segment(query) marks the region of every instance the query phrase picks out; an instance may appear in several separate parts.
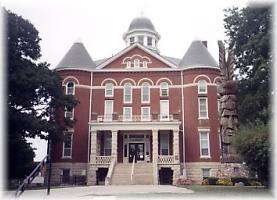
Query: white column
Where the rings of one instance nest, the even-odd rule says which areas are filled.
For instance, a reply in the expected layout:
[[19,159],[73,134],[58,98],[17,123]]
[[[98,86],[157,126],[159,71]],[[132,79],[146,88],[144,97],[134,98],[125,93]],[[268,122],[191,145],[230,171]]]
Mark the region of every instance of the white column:
[[96,130],[92,130],[91,133],[91,144],[90,159],[90,163],[94,163],[96,162],[97,148],[97,132]]
[[115,159],[117,163],[117,139],[118,131],[116,130],[112,130],[112,143],[111,147],[112,145],[112,150],[111,155],[114,159],[115,157]]
[[180,159],[179,144],[179,129],[174,129],[173,132],[173,148],[174,162],[175,164],[179,164],[180,163]]
[[158,167],[157,163],[158,155],[158,130],[154,129],[152,131],[152,154],[153,170],[153,181],[154,185],[157,185],[158,183]]

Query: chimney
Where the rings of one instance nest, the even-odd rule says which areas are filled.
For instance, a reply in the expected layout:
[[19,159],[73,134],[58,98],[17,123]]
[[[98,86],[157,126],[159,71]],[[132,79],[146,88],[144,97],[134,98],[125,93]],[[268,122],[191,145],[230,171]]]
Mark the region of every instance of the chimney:
[[202,43],[207,49],[207,41],[202,41]]

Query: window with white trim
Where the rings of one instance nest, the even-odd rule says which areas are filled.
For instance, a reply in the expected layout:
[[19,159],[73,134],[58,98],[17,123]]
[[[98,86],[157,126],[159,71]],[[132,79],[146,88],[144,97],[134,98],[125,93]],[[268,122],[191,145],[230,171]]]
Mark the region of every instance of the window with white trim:
[[205,80],[199,80],[198,83],[198,94],[207,94],[207,84]]
[[114,93],[114,90],[113,83],[107,83],[105,86],[105,97],[113,97]]
[[148,35],[147,40],[147,46],[152,46],[152,37],[149,37]]
[[112,121],[113,117],[112,118],[113,110],[113,100],[105,100],[104,116],[104,121]]
[[202,168],[202,175],[203,179],[205,179],[211,176],[210,173],[210,168]]
[[144,61],[142,62],[143,68],[147,68],[147,61]]
[[160,85],[160,96],[168,96],[168,92],[169,94],[168,90],[169,92],[168,83],[166,82],[162,82]]
[[66,85],[66,95],[74,95],[75,93],[75,83],[71,81],[72,82],[68,82]]
[[65,106],[65,110],[64,115],[65,118],[68,118],[72,120],[74,119],[74,108],[70,108]]
[[160,155],[169,155],[169,134],[167,133],[161,133],[160,135],[159,133],[160,141]]
[[169,101],[167,100],[160,100],[160,119],[161,121],[165,121],[169,120]]
[[111,149],[112,138],[111,133],[106,133],[104,136],[104,156],[109,156],[111,155],[111,151],[112,147]]
[[65,158],[71,158],[72,156],[72,147],[73,137],[73,133],[71,132],[66,132],[64,133],[63,148],[63,153],[62,157]]
[[131,61],[127,61],[126,64],[126,68],[131,68]]
[[144,36],[140,36],[142,35],[138,36],[138,43],[142,45],[144,44]]
[[151,120],[150,113],[150,107],[141,107],[141,120],[144,121],[150,121]]
[[140,60],[138,59],[134,59],[134,68],[139,68],[140,66]]
[[199,131],[200,147],[200,157],[210,157],[210,149],[209,136],[209,132],[207,131]]
[[205,97],[206,98],[202,97],[204,98],[198,98],[199,108],[199,119],[208,119],[208,107],[207,98]]
[[135,38],[134,37],[130,37],[130,45],[134,44],[135,40]]
[[124,103],[132,103],[132,87],[131,83],[128,83],[124,84]]
[[123,107],[123,121],[132,121],[132,107]]
[[149,83],[145,82],[142,84],[141,93],[141,102],[144,103],[149,103],[150,101],[150,87]]

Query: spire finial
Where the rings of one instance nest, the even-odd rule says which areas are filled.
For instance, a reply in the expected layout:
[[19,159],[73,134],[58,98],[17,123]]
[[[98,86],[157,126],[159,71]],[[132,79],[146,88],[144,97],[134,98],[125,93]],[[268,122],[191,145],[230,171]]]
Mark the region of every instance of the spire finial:
[[82,43],[82,39],[83,38],[79,37],[75,40],[75,43]]
[[141,10],[140,15],[142,17],[144,17],[144,12],[145,11]]

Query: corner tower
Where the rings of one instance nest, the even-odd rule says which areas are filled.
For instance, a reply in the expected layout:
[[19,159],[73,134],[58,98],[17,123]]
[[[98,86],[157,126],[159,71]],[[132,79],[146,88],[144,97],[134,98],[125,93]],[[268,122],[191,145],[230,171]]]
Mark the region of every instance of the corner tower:
[[154,25],[152,24],[151,20],[145,17],[138,17],[133,19],[131,23],[127,32],[123,34],[123,38],[127,46],[129,46],[137,42],[146,47],[157,52],[158,52],[157,44],[160,38],[159,34],[155,29]]

